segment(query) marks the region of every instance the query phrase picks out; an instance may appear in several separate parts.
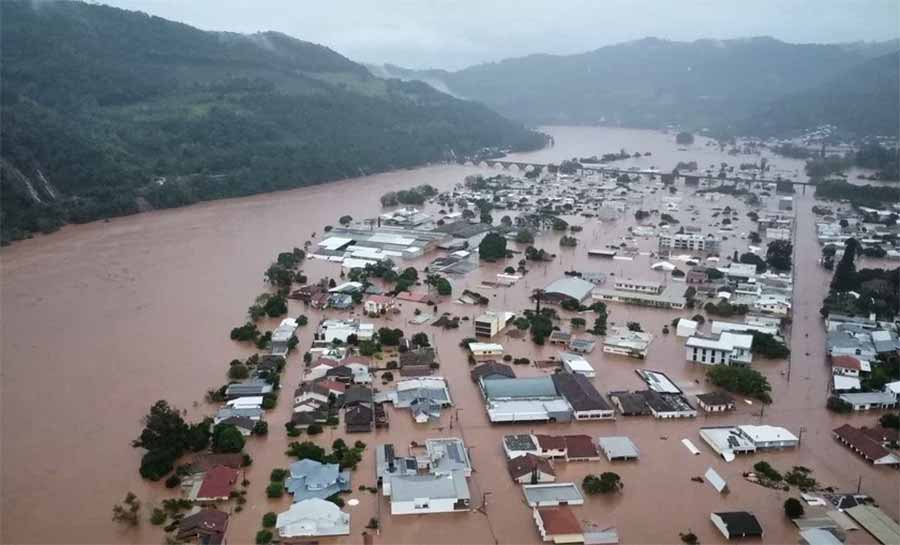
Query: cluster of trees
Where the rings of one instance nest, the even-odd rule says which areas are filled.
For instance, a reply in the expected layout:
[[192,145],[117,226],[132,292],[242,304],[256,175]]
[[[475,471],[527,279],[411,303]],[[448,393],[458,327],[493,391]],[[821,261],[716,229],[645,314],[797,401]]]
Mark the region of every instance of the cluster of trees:
[[843,175],[845,171],[855,166],[875,170],[876,172],[870,179],[894,181],[900,180],[900,171],[898,171],[898,156],[900,149],[896,148],[890,149],[875,143],[870,143],[863,146],[854,153],[848,153],[843,156],[834,155],[809,159],[805,166],[806,174],[815,180],[821,180],[833,175]]
[[766,263],[774,270],[783,272],[790,271],[792,266],[792,254],[793,250],[792,243],[786,240],[775,240],[768,244],[766,256]]
[[694,136],[691,132],[681,131],[676,136],[676,143],[679,145],[690,145],[694,143]]
[[495,232],[489,232],[482,240],[479,245],[479,258],[483,260],[494,261],[506,258],[507,254],[507,242],[506,238]]
[[543,249],[539,249],[532,246],[528,246],[525,251],[525,256],[526,260],[543,262],[544,261],[550,261],[553,259],[554,255],[547,252]]
[[267,281],[274,286],[280,289],[285,289],[290,288],[293,282],[306,283],[306,278],[302,273],[295,270],[302,262],[305,258],[306,254],[304,250],[295,247],[292,251],[279,253],[275,262],[264,273]]
[[790,349],[783,343],[770,334],[756,331],[751,332],[753,337],[752,350],[753,354],[758,354],[770,359],[782,359],[787,357],[790,353]]
[[426,200],[438,194],[438,192],[434,187],[428,184],[422,184],[411,189],[385,193],[380,200],[383,207],[396,206],[399,204],[410,205],[420,205],[424,204]]
[[754,369],[747,367],[737,366],[717,365],[710,368],[707,372],[707,376],[713,384],[731,392],[755,398],[766,403],[771,403],[771,386],[766,377]]
[[709,314],[717,316],[728,317],[746,314],[749,310],[749,306],[742,304],[733,304],[726,300],[723,299],[715,303],[709,302],[704,306],[704,310]]
[[[4,76],[2,83],[2,200],[3,241],[15,240],[36,231],[51,231],[68,222],[78,223],[135,213],[143,207],[168,208],[213,199],[235,197],[326,182],[364,173],[380,172],[473,154],[485,147],[535,149],[544,145],[544,136],[503,118],[479,103],[459,100],[419,82],[377,79],[363,67],[323,47],[274,33],[256,38],[223,35],[109,7],[79,3],[53,3],[38,9],[24,1],[3,6]],[[39,192],[40,201],[32,197],[27,182]]]
[[398,346],[404,336],[404,332],[400,329],[396,328],[380,327],[377,333],[379,342],[385,346]]
[[264,293],[257,297],[253,305],[248,308],[248,315],[252,321],[256,321],[265,316],[274,318],[286,315],[288,311],[287,298],[285,294],[281,293],[276,294]]
[[860,243],[854,237],[845,241],[844,254],[835,266],[829,293],[823,302],[821,312],[823,316],[831,312],[842,312],[850,314],[865,315],[872,313],[884,317],[892,317],[900,311],[900,269],[856,269],[855,257],[862,252]]
[[336,439],[332,444],[332,452],[327,454],[324,448],[310,441],[298,442],[290,442],[286,455],[300,460],[309,459],[322,463],[335,463],[340,465],[342,469],[356,469],[357,464],[361,461],[363,453],[366,447],[365,443],[361,441],[356,441],[353,447],[349,447],[343,439]]
[[173,471],[175,462],[187,451],[198,452],[204,450],[208,447],[213,436],[211,418],[192,424],[185,421],[179,410],[171,406],[164,399],[155,403],[143,420],[144,427],[139,437],[131,443],[133,447],[147,450],[141,459],[140,474],[144,478],[156,481]]
[[563,235],[560,239],[559,243],[561,247],[576,247],[578,243],[578,239],[572,236]]
[[815,198],[825,200],[845,200],[856,206],[864,206],[876,208],[881,208],[885,203],[900,202],[900,187],[894,186],[854,185],[839,179],[819,181],[815,187]]
[[582,488],[588,495],[607,494],[617,492],[622,489],[624,485],[619,475],[613,472],[602,472],[599,476],[592,474],[585,476],[582,482]]

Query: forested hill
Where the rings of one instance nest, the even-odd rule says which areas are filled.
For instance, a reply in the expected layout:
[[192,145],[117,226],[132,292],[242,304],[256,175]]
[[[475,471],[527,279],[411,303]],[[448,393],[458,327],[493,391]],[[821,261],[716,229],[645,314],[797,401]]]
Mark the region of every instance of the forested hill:
[[2,11],[2,154],[0,158],[1,228],[4,243],[33,231],[50,231],[67,222],[82,222],[155,208],[320,183],[344,177],[418,165],[475,152],[487,146],[529,150],[543,145],[544,137],[506,119],[479,104],[450,97],[422,83],[378,79],[361,66],[324,47],[272,32],[250,35],[204,31],[137,12],[73,2],[1,2]]
[[692,129],[717,128],[738,122],[780,99],[814,89],[868,60],[898,49],[898,41],[826,45],[786,43],[772,38],[759,38],[681,42],[650,38],[603,47],[586,53],[571,55],[534,55],[474,66],[458,71],[411,71],[385,65],[381,70],[396,77],[417,78],[427,82],[436,82],[455,95],[481,101],[506,116],[534,124],[606,124],[653,128],[676,124]]
[[825,124],[833,125],[853,133],[897,136],[900,125],[900,54],[896,51],[864,62],[847,70],[824,83],[807,90],[777,100],[764,106],[737,125],[738,132],[762,134],[778,134]]

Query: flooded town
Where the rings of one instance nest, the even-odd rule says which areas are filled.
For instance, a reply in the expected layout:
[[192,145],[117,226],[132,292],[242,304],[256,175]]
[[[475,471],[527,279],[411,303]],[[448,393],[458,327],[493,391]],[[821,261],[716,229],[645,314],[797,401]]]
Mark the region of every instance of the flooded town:
[[[774,154],[772,143],[739,140],[724,146],[702,136],[681,144],[674,132],[546,126],[554,144],[540,151],[434,166],[73,227],[2,250],[3,302],[5,534],[11,542],[171,542],[486,543],[721,543],[742,535],[761,535],[765,542],[891,543],[900,509],[897,434],[888,417],[897,411],[897,326],[877,304],[865,313],[840,305],[820,311],[848,250],[853,271],[894,268],[893,290],[897,265],[895,205],[861,209],[837,200],[817,200],[801,161]],[[183,421],[213,425],[212,454],[190,448],[148,480],[156,470],[143,418],[159,399]],[[158,524],[110,524],[111,504],[126,521],[133,510],[163,518]],[[609,164],[589,159],[610,152],[628,156]],[[78,520],[42,514],[76,510]],[[802,514],[785,515],[791,497]]]
[[641,0],[622,2],[363,2],[92,0],[0,1],[0,545],[570,545],[900,545],[900,3],[882,0],[729,2]]

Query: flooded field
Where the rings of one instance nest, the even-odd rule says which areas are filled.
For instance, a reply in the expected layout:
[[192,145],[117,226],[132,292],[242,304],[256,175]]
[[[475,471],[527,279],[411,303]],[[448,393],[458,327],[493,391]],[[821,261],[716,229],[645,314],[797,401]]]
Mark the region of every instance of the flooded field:
[[[446,191],[469,174],[492,173],[489,169],[452,165],[389,173],[322,186],[147,214],[76,227],[1,250],[2,269],[3,468],[2,542],[7,543],[161,543],[162,531],[145,521],[136,529],[123,529],[110,522],[111,507],[130,489],[149,507],[172,494],[159,483],[142,482],[137,471],[141,452],[128,444],[139,432],[139,420],[155,400],[166,399],[195,418],[216,411],[202,400],[206,389],[224,383],[228,360],[250,356],[253,351],[228,339],[228,330],[244,321],[247,307],[264,288],[262,273],[278,252],[299,246],[346,213],[358,219],[378,215],[382,193],[426,183]],[[831,374],[824,355],[824,333],[818,311],[831,275],[817,264],[821,251],[815,238],[812,191],[796,195],[794,316],[791,335],[792,361],[753,360],[772,382],[774,403],[764,411],[739,401],[737,414],[678,421],[618,417],[616,421],[500,426],[490,424],[459,341],[472,335],[471,321],[451,332],[407,324],[417,305],[403,302],[403,313],[373,322],[435,335],[441,375],[447,378],[455,405],[436,425],[416,425],[406,411],[391,411],[391,429],[349,436],[369,445],[353,480],[352,535],[322,542],[358,543],[371,516],[383,524],[375,543],[537,543],[541,542],[519,487],[509,479],[499,438],[517,431],[629,436],[641,450],[641,461],[629,463],[579,462],[555,464],[560,481],[580,482],[585,475],[614,469],[626,483],[622,494],[589,499],[574,511],[582,519],[618,528],[621,543],[677,543],[679,533],[691,529],[704,544],[724,541],[708,519],[710,511],[747,510],[755,513],[764,527],[766,543],[797,543],[796,529],[784,516],[782,504],[793,492],[774,491],[745,481],[740,475],[763,458],[782,471],[799,464],[809,467],[818,481],[842,491],[870,493],[893,518],[900,518],[899,472],[871,466],[832,439],[830,430],[843,422],[870,426],[876,415],[834,417],[823,408]],[[391,517],[386,500],[356,487],[375,484],[373,445],[391,441],[401,450],[408,442],[449,435],[462,435],[473,456],[472,503],[481,510],[470,513]],[[632,209],[612,223],[572,216],[563,219],[584,226],[576,249],[559,248],[559,233],[542,233],[533,245],[558,255],[553,262],[534,265],[519,283],[509,288],[482,289],[506,264],[485,265],[465,277],[452,277],[455,295],[468,286],[491,298],[489,309],[519,311],[530,307],[529,294],[572,269],[647,280],[667,281],[663,274],[650,270],[651,256],[637,256],[632,262],[588,259],[587,249],[620,242],[635,223]],[[668,171],[679,161],[697,161],[702,166],[758,161],[758,156],[729,156],[701,140],[680,152],[670,134],[634,130],[561,127],[545,129],[554,136],[554,147],[510,159],[548,162],[627,149],[652,155],[615,164]],[[635,368],[663,370],[689,394],[708,390],[703,370],[685,361],[682,339],[660,333],[665,324],[696,311],[660,311],[610,303],[610,325],[636,321],[655,336],[646,361],[610,356],[597,349],[587,357],[598,372],[594,381],[600,391],[643,388]],[[264,493],[270,469],[289,465],[283,426],[292,412],[289,396],[285,394],[268,417],[270,436],[247,441],[254,463],[245,473],[251,482],[244,511],[232,516],[227,539],[232,543],[252,543],[263,513],[286,510],[291,499],[267,500]],[[696,431],[703,425],[761,423],[803,430],[800,448],[741,457],[728,465],[703,444]],[[289,393],[302,377],[302,355],[309,346],[314,325],[323,317],[346,317],[347,311],[313,311],[292,300],[288,315],[308,314],[311,324],[297,332],[302,344],[291,355],[281,385]],[[741,201],[725,196],[713,202],[687,198],[693,191],[680,186],[678,194],[701,210],[694,221],[686,212],[674,213],[685,224],[710,228],[713,207],[731,206],[742,212],[732,226],[736,235],[752,228]],[[558,349],[502,336],[496,337],[513,356],[546,360]],[[690,481],[713,466],[728,482],[732,493],[722,497],[708,485]],[[311,280],[340,273],[337,264],[308,260],[303,267]],[[444,301],[438,311],[473,318],[485,309]],[[773,165],[802,177],[802,162],[768,155]],[[747,241],[731,235],[720,252],[723,257],[746,247]],[[323,447],[345,435],[343,425],[315,438]],[[639,208],[659,209],[663,194],[649,195]],[[514,367],[519,377],[550,373],[532,366]],[[868,533],[850,532],[848,543],[874,543]],[[656,250],[654,237],[635,240],[643,252]],[[702,450],[693,457],[680,441],[686,436]],[[435,255],[399,265],[423,268]],[[561,310],[563,328],[574,314]],[[763,198],[765,206],[775,209],[775,198]],[[493,211],[495,223],[504,211]]]

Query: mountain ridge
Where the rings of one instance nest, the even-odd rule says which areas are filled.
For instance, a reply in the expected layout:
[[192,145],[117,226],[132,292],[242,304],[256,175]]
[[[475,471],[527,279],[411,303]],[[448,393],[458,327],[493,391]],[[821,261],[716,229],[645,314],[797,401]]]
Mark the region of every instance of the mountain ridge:
[[[476,65],[456,71],[426,70],[419,80],[437,81],[453,94],[482,102],[506,116],[536,125],[560,123],[623,125],[650,128],[677,125],[692,129],[711,128],[722,129],[740,124],[750,126],[745,119],[777,100],[829,83],[834,77],[875,57],[898,50],[900,40],[837,44],[794,44],[763,36],[728,40],[702,39],[686,42],[651,37],[605,46],[589,51],[569,55],[535,54]],[[388,74],[416,80],[418,71],[391,67],[382,67]]]
[[0,35],[2,50],[2,150],[0,171],[2,242],[8,242],[36,231],[49,232],[68,222],[82,222],[213,199],[285,189],[444,160],[490,148],[533,149],[543,146],[545,137],[499,115],[480,104],[445,95],[418,81],[379,80],[358,64],[328,48],[275,32],[244,34],[205,31],[142,13],[81,2],[3,2]]

